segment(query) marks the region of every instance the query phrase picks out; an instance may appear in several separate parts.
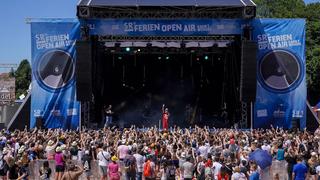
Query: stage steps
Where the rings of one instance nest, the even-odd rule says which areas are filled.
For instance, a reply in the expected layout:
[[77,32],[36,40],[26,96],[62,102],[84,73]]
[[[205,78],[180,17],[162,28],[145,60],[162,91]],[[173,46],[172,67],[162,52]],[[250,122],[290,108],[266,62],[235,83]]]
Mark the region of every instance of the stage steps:
[[320,122],[320,121],[316,114],[312,108],[309,102],[310,101],[306,101],[307,109],[307,117],[306,124],[307,130],[314,132],[319,126]]
[[29,93],[25,98],[23,101],[23,102],[15,113],[14,115],[8,123],[7,125],[7,129],[9,130],[13,130],[17,129],[22,130],[27,126],[28,130],[30,126],[30,119],[31,101],[31,93]]

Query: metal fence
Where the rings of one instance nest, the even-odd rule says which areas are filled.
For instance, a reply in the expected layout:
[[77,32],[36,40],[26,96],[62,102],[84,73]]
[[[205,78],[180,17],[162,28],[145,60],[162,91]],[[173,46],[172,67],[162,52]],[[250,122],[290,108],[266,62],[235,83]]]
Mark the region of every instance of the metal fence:
[[[280,180],[287,180],[288,178],[287,169],[287,165],[285,161],[273,161],[270,171],[263,171],[261,175],[262,176],[262,180],[273,180],[277,173],[278,175]],[[46,160],[38,160],[31,162],[29,165],[29,179],[35,180],[39,180],[39,170],[42,165]],[[91,175],[90,179],[95,180],[101,179],[100,175],[101,175],[99,167],[97,161],[92,161],[91,164]],[[55,162],[53,161],[48,161],[51,169],[52,170],[51,179],[54,179],[55,171]],[[72,161],[74,164],[81,165],[81,161]],[[80,178],[80,180],[82,180],[86,179],[84,175],[84,173]],[[120,164],[120,165],[123,170],[123,164]],[[124,177],[120,179],[125,179]]]

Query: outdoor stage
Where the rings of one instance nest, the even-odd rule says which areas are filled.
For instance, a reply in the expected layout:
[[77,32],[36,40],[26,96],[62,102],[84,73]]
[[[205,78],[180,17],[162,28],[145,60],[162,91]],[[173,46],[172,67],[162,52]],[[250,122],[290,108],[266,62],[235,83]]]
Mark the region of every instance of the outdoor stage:
[[140,126],[158,126],[161,115],[161,105],[166,103],[170,113],[170,124],[185,127],[196,124],[220,127],[230,127],[236,123],[241,127],[268,128],[271,124],[285,128],[298,127],[305,127],[306,115],[305,98],[306,100],[304,40],[305,22],[301,19],[255,19],[256,6],[251,0],[241,1],[167,1],[156,2],[147,0],[133,1],[93,1],[81,0],[78,5],[78,20],[71,19],[33,20],[31,24],[32,30],[33,78],[31,127],[35,126],[37,119],[43,121],[46,128],[70,128],[75,129],[80,126],[101,126],[104,122],[104,106],[112,104],[116,126],[127,127],[133,124]]

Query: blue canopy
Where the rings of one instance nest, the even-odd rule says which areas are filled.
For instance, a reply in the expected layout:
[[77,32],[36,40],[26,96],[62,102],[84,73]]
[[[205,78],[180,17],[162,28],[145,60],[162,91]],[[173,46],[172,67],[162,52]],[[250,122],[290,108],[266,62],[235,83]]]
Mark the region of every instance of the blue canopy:
[[212,7],[239,7],[252,6],[256,6],[256,4],[251,0],[159,0],[106,0],[80,0],[78,4],[78,6],[88,6],[92,7],[109,6],[125,6],[129,7],[144,6],[181,6]]

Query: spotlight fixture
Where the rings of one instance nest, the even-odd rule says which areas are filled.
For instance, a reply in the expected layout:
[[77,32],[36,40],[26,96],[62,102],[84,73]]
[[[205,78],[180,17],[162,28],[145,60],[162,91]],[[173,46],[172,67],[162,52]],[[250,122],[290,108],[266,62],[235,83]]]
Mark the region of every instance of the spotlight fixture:
[[210,59],[209,58],[207,55],[203,58],[206,60]]
[[126,47],[125,51],[126,49],[126,52],[130,52],[130,47]]

